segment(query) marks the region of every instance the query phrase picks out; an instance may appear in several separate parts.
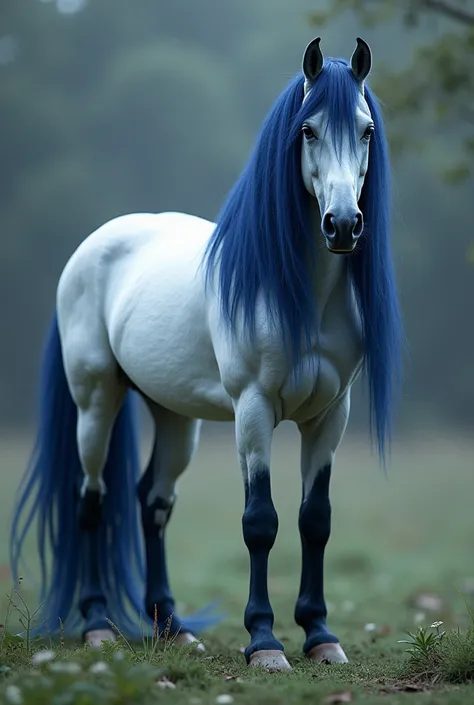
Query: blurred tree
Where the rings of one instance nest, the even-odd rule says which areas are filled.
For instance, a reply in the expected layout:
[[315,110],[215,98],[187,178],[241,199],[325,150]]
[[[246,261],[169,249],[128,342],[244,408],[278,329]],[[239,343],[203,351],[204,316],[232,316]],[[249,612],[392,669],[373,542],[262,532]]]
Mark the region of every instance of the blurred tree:
[[[457,144],[450,165],[444,169],[443,175],[447,181],[454,183],[465,179],[472,175],[472,159],[474,155],[474,73],[471,66],[474,47],[474,3],[470,0],[464,3],[460,0],[332,0],[330,10],[310,13],[310,21],[312,25],[320,26],[348,11],[354,12],[367,27],[387,24],[396,19],[409,30],[429,29],[428,42],[424,40],[415,50],[411,61],[400,70],[394,71],[392,66],[384,71],[378,71],[375,84],[382,99],[387,101],[392,109],[414,116],[420,128],[413,134],[404,129],[402,134],[395,132],[392,136],[392,147],[400,149],[413,146],[414,140],[419,148],[421,135],[443,134],[454,124],[462,127],[455,135]],[[402,60],[407,51],[401,43],[399,50]]]
[[[78,243],[105,220],[126,212],[141,211],[182,210],[213,218],[251,147],[251,136],[242,122],[233,64],[216,52],[221,51],[225,35],[228,48],[235,40],[237,28],[249,23],[250,3],[216,13],[219,32],[208,22],[213,0],[195,4],[187,2],[160,3],[150,0],[132,4],[127,0],[90,0],[79,13],[61,14],[55,2],[30,1],[27,12],[21,3],[9,1],[2,11],[0,30],[0,110],[3,118],[0,134],[0,208],[2,227],[0,270],[0,294],[3,317],[12,335],[3,336],[0,352],[0,418],[13,422],[25,414],[25,399],[32,402],[38,361],[31,367],[31,349],[38,350],[54,301],[54,293],[60,271]],[[7,54],[10,47],[18,48],[15,57]]]
[[[3,323],[0,350],[0,424],[32,421],[41,343],[52,310],[58,275],[76,245],[99,224],[118,214],[139,210],[183,210],[213,218],[244,163],[267,110],[300,65],[302,49],[313,33],[306,20],[315,0],[240,0],[231,4],[217,0],[158,2],[154,0],[28,0],[2,0],[0,10],[0,223],[0,318]],[[441,164],[453,162],[453,150],[458,144],[459,164],[465,148],[459,136],[469,138],[469,124],[458,110],[461,88],[447,100],[447,112],[441,120],[435,110],[433,83],[440,79],[430,60],[417,57],[414,71],[398,78],[392,74],[407,67],[417,44],[432,46],[446,26],[424,10],[418,16],[418,24],[407,31],[400,8],[408,7],[407,1],[333,2],[333,14],[342,13],[324,31],[324,46],[348,56],[348,33],[355,34],[356,17],[343,14],[343,8],[381,8],[401,21],[380,24],[370,37],[376,59],[372,80],[384,101],[397,109],[385,112],[393,143],[411,141],[396,164],[395,185],[398,212],[395,245],[412,355],[412,377],[406,391],[405,411],[422,405],[436,414],[468,422],[474,419],[470,389],[474,383],[471,355],[474,333],[465,323],[466,290],[473,278],[463,255],[470,239],[469,179],[450,190],[433,175]],[[420,107],[407,111],[408,94],[427,90]],[[452,19],[450,32],[462,40],[465,27]],[[429,137],[424,154],[413,151],[424,137]],[[352,424],[365,423],[366,414],[354,413]],[[382,56],[388,64],[385,74],[380,70]],[[420,81],[406,96],[403,88]],[[450,374],[440,374],[450,359]],[[462,88],[467,106],[469,89]]]

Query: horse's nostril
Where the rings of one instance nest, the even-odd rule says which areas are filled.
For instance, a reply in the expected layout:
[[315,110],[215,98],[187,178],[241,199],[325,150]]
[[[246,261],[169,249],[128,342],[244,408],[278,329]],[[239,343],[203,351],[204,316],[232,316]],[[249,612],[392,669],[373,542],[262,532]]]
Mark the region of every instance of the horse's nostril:
[[353,234],[355,237],[359,237],[362,233],[363,229],[363,218],[361,213],[356,214],[355,223],[353,230]]
[[336,220],[333,214],[328,212],[324,215],[322,223],[322,231],[326,238],[331,239],[335,237],[336,233]]

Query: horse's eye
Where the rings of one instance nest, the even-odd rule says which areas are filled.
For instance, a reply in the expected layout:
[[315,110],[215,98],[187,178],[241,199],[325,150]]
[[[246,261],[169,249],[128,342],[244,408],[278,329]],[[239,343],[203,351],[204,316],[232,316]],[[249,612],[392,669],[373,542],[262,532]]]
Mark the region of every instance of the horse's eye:
[[363,135],[363,139],[367,141],[369,141],[374,132],[374,127],[375,126],[371,125],[367,127]]
[[305,139],[309,141],[314,139],[318,139],[314,133],[312,129],[312,128],[307,125],[303,125],[302,130]]

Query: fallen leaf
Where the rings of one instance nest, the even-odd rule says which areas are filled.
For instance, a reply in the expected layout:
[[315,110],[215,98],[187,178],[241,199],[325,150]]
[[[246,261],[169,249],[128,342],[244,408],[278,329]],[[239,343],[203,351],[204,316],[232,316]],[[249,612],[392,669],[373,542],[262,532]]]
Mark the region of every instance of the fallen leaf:
[[330,694],[324,698],[323,703],[330,705],[335,705],[341,703],[345,703],[352,702],[353,696],[350,691],[343,691],[338,693]]

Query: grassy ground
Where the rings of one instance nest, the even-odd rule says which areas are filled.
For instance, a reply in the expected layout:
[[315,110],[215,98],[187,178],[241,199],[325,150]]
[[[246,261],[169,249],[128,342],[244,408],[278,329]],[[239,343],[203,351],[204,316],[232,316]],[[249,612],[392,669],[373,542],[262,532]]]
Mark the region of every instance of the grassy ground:
[[[397,643],[407,631],[442,619],[445,628],[467,627],[468,614],[457,587],[469,598],[474,586],[473,445],[465,439],[443,438],[441,433],[396,444],[387,479],[365,445],[347,437],[338,455],[332,488],[333,530],[326,561],[326,589],[330,627],[339,636],[352,664],[334,667],[307,663],[301,656],[302,634],[292,620],[299,580],[300,556],[296,519],[300,496],[297,435],[290,425],[276,431],[273,462],[273,493],[280,520],[279,536],[270,561],[270,592],[275,614],[275,635],[283,641],[294,670],[290,675],[251,674],[245,667],[240,649],[248,643],[242,619],[248,590],[248,556],[240,534],[243,493],[233,446],[231,426],[216,433],[206,428],[200,450],[188,475],[181,481],[179,501],[169,530],[170,574],[182,613],[219,598],[229,618],[203,638],[209,650],[205,659],[171,649],[140,657],[160,670],[129,673],[126,683],[152,684],[152,692],[113,698],[104,702],[152,702],[157,698],[193,705],[215,702],[218,696],[229,694],[237,703],[299,703],[310,697],[312,703],[348,702],[373,703],[468,703],[474,700],[474,685],[448,686],[403,678],[399,670],[405,662],[404,646]],[[13,492],[29,449],[26,440],[12,438],[1,441],[2,473],[0,479],[0,536],[6,537]],[[23,645],[12,643],[3,649],[3,660],[18,669],[26,664]],[[8,585],[6,541],[0,541],[0,581],[6,592]],[[125,665],[109,653],[109,680],[123,677]],[[88,669],[91,656],[82,651],[70,657]],[[154,681],[164,677],[176,684],[176,688],[157,687]],[[38,680],[27,702],[39,704]],[[58,699],[56,703],[89,703],[84,693],[81,700]],[[34,605],[34,596],[27,582],[24,591],[29,604]],[[91,688],[101,675],[88,675]],[[78,676],[63,674],[63,678],[77,680]],[[25,684],[29,681],[24,672],[19,678]],[[5,701],[0,685],[0,703]],[[100,698],[89,693],[92,702]]]

